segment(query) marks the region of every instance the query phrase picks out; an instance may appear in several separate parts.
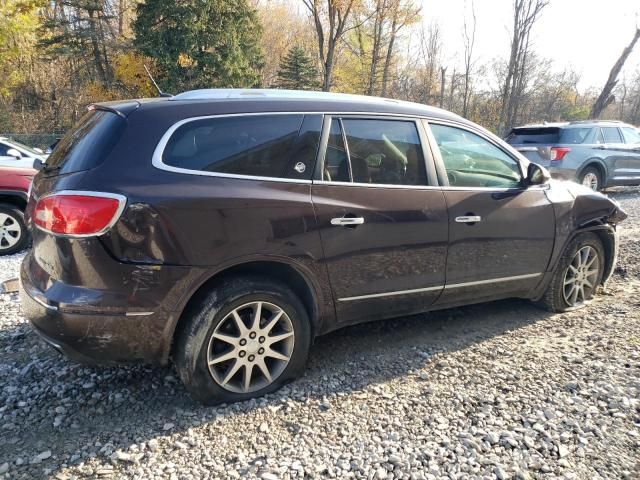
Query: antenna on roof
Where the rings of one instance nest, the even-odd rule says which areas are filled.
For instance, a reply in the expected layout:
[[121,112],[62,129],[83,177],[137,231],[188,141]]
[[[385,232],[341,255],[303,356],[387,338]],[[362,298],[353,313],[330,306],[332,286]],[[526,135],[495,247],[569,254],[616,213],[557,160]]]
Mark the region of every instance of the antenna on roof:
[[142,64],[149,78],[158,92],[160,97],[172,97],[172,95],[171,94],[162,92],[158,85],[151,74],[146,64]]

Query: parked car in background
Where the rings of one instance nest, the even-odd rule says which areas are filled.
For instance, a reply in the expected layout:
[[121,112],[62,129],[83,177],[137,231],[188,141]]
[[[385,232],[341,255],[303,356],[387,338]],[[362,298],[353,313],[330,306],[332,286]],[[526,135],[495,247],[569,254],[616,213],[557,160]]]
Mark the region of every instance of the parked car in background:
[[8,167],[34,169],[34,160],[42,162],[46,161],[47,156],[42,150],[32,148],[5,137],[0,137],[0,167]]
[[313,338],[349,324],[510,297],[536,300],[554,312],[584,307],[614,270],[617,246],[616,225],[627,216],[610,198],[573,183],[551,181],[545,168],[532,164],[492,133],[454,114],[417,104],[362,96],[270,90],[206,90],[188,92],[169,98],[94,105],[78,126],[62,139],[34,180],[26,219],[33,228],[33,246],[21,265],[21,294],[23,309],[36,331],[55,348],[75,358],[104,362],[139,361],[165,364],[171,359],[192,396],[206,403],[241,400],[272,391],[302,372]]
[[633,185],[640,185],[640,132],[634,126],[615,121],[577,121],[565,123],[550,123],[518,127],[511,130],[505,140],[530,160],[548,168],[552,176],[557,178],[577,181],[597,191],[610,186]]
[[0,166],[0,255],[6,255],[18,252],[27,246],[30,236],[24,220],[24,211],[27,204],[29,189],[33,178],[37,171],[29,168],[16,168]]

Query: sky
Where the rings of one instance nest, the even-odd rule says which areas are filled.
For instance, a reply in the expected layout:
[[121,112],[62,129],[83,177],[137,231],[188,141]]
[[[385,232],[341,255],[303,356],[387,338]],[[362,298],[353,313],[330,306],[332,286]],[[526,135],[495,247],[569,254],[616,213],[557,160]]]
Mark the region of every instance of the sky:
[[[636,24],[640,24],[640,0],[550,0],[532,34],[534,47],[538,54],[553,61],[555,70],[570,66],[581,75],[579,86],[582,90],[591,87],[602,88],[614,63],[633,37]],[[506,57],[509,52],[513,0],[474,0],[477,22],[475,54],[480,64],[500,56]],[[472,0],[422,0],[422,16],[425,25],[435,20],[440,24],[444,46],[446,62],[461,67],[463,46],[462,39],[463,17],[466,2],[468,12]],[[640,42],[628,60],[624,73],[630,77],[636,69],[640,69]]]

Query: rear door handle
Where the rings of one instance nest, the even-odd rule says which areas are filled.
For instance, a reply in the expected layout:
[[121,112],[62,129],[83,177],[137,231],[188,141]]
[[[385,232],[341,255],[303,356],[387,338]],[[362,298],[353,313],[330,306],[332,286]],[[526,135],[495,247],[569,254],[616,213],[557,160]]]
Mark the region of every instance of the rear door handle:
[[482,220],[481,216],[478,216],[473,215],[469,216],[459,216],[454,219],[458,223],[476,223],[481,221]]
[[337,217],[331,219],[331,224],[335,226],[352,226],[364,224],[364,217]]

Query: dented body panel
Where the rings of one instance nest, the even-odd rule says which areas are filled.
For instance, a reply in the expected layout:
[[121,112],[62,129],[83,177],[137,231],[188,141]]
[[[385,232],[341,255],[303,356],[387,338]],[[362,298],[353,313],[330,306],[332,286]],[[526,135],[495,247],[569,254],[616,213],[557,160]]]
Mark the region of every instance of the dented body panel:
[[[304,300],[315,336],[351,323],[507,297],[540,298],[567,243],[580,231],[593,230],[602,238],[608,255],[605,278],[613,271],[617,249],[615,226],[625,215],[609,198],[576,185],[552,181],[549,185],[492,193],[445,189],[432,177],[429,184],[412,190],[361,188],[370,197],[366,203],[352,186],[328,187],[311,180],[299,182],[186,174],[153,167],[152,158],[161,138],[173,124],[188,117],[255,112],[299,112],[312,114],[372,111],[372,102],[340,101],[177,101],[159,100],[108,104],[98,107],[119,117],[117,130],[103,160],[74,171],[41,172],[36,176],[25,216],[33,231],[33,250],[25,257],[21,271],[21,295],[25,312],[37,332],[58,349],[76,358],[104,362],[139,361],[165,364],[170,356],[174,334],[182,317],[197,294],[228,275],[257,271],[285,282]],[[56,236],[34,228],[29,218],[39,196],[62,190],[105,192],[126,196],[126,207],[114,225],[104,235],[82,238]],[[374,107],[377,114],[442,119],[465,126],[472,124],[448,112],[380,100]],[[355,204],[367,222],[359,231],[333,226],[331,219],[349,213]],[[495,228],[454,223],[453,217],[480,209],[483,216],[500,220]],[[510,277],[524,280],[490,288],[477,279]],[[467,260],[484,245],[481,256],[451,267],[455,259]],[[448,291],[447,283],[462,285],[471,281],[477,285]],[[399,291],[389,298],[369,294],[379,291]],[[345,302],[335,292],[347,297],[376,297]],[[426,162],[435,162],[424,144]],[[517,222],[528,214],[526,226]],[[433,164],[426,171],[437,171]]]

